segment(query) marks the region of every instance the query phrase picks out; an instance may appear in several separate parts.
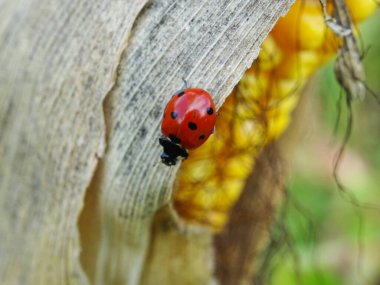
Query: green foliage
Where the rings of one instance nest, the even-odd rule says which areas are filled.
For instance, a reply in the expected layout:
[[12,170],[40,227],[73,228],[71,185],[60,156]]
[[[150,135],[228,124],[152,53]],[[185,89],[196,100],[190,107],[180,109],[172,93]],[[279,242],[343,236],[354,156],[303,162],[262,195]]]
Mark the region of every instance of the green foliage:
[[[271,278],[272,284],[305,284],[310,285],[319,284],[378,284],[380,262],[378,257],[380,234],[380,191],[380,143],[380,106],[369,93],[363,102],[354,102],[353,107],[354,124],[351,137],[346,149],[344,159],[341,163],[339,176],[347,192],[354,195],[361,204],[357,207],[347,200],[344,192],[338,188],[334,180],[332,167],[334,156],[340,144],[347,127],[347,111],[344,95],[336,81],[333,71],[333,63],[329,63],[319,74],[316,79],[320,87],[319,95],[313,99],[319,112],[314,137],[322,138],[300,146],[288,184],[289,192],[284,213],[279,214],[287,233],[289,242],[288,254],[283,254],[284,258],[277,266]],[[360,36],[363,47],[364,61],[368,87],[380,95],[380,39],[379,35],[380,13],[377,13],[363,25]],[[330,149],[325,157],[315,152],[321,149]],[[375,204],[375,210],[366,209],[366,201]],[[336,128],[337,119],[340,114],[340,125]],[[322,167],[327,164],[331,167]]]

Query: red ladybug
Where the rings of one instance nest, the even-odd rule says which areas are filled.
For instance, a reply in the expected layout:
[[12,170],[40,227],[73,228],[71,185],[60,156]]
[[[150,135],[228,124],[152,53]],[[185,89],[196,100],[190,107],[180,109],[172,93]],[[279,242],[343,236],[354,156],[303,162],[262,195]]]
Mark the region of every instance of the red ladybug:
[[178,157],[187,158],[188,156],[187,149],[194,149],[203,144],[214,131],[216,116],[214,103],[210,94],[205,90],[197,88],[191,88],[179,91],[168,101],[164,111],[161,129],[163,136],[158,140],[163,147],[163,151],[161,155],[162,162],[168,166],[176,164]]

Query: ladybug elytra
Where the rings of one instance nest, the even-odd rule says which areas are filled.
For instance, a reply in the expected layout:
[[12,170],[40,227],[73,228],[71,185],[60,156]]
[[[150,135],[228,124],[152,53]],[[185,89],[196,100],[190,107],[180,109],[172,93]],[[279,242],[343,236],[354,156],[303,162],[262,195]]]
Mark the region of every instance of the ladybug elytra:
[[198,88],[190,88],[176,92],[167,104],[164,111],[161,129],[163,136],[158,139],[164,150],[161,155],[162,162],[167,165],[175,165],[179,156],[184,159],[188,157],[187,149],[194,149],[202,145],[214,131],[216,116],[215,107],[211,95],[205,90]]

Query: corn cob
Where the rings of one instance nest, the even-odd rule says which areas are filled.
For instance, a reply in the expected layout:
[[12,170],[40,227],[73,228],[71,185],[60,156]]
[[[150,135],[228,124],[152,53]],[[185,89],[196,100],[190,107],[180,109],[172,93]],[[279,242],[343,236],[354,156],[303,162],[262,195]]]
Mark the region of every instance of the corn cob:
[[[246,73],[220,109],[216,125],[216,133],[200,148],[190,152],[189,158],[183,162],[175,186],[173,197],[173,206],[180,217],[187,223],[203,225],[217,232],[223,229],[228,220],[228,213],[240,195],[247,178],[251,174],[256,158],[264,146],[279,137],[289,125],[291,114],[298,102],[300,92],[307,81],[316,69],[322,65],[335,54],[340,42],[325,25],[321,7],[318,0],[297,1],[286,16],[280,19],[273,30],[263,43],[261,52],[255,63]],[[369,16],[377,7],[373,0],[352,1],[348,0],[347,4],[352,14],[354,21],[359,21]]]

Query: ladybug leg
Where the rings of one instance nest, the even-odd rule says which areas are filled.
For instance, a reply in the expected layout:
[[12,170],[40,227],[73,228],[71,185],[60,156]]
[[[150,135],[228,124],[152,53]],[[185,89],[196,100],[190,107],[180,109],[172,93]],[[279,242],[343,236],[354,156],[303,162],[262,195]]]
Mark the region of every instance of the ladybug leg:
[[189,156],[187,152],[184,148],[165,137],[160,137],[159,140],[160,145],[163,146],[163,151],[161,154],[161,161],[166,165],[171,166],[176,164],[177,162],[177,158],[179,157],[183,157],[181,158],[185,159]]
[[177,160],[166,153],[164,152],[162,152],[160,158],[161,156],[161,159],[162,163],[163,163],[168,166],[171,166],[176,164]]
[[184,159],[187,159],[188,155],[188,152],[182,147],[180,147],[179,150],[179,155],[177,155]]

